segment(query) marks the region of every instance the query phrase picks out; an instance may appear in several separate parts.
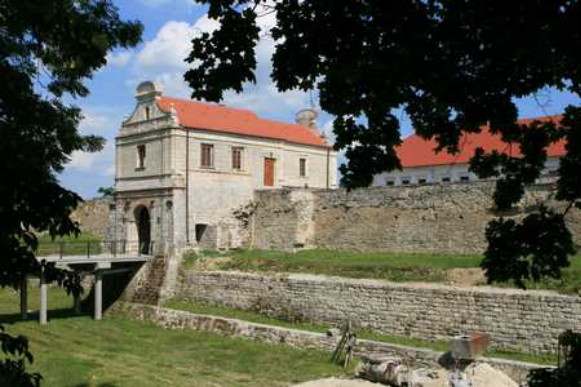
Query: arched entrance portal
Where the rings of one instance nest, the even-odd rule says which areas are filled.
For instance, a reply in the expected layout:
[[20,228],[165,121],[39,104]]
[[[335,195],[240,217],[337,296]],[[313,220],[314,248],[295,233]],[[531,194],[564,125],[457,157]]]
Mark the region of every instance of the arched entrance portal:
[[138,239],[138,250],[140,254],[150,254],[151,242],[151,230],[150,215],[148,209],[144,206],[138,206],[135,211],[135,216],[137,229]]

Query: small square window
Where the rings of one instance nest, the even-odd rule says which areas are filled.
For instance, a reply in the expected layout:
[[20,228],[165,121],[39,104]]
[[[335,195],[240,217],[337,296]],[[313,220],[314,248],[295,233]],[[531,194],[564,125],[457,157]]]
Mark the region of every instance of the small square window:
[[460,177],[460,181],[464,182],[468,182],[470,179],[468,178],[470,177],[465,175]]
[[214,149],[213,145],[209,144],[202,144],[201,147],[201,167],[208,168],[213,168],[214,164]]
[[144,169],[146,164],[146,146],[144,145],[140,145],[138,146],[137,147],[137,169]]
[[402,185],[409,185],[410,183],[410,179],[402,179]]
[[237,170],[241,170],[242,168],[242,158],[243,148],[241,147],[233,147],[232,150],[232,169]]
[[396,183],[392,180],[387,180],[386,182],[386,186],[394,186],[395,184]]
[[427,180],[425,178],[422,178],[418,179],[418,184],[426,184]]
[[450,182],[451,180],[451,178],[449,177],[444,177],[440,180],[443,182]]
[[299,161],[299,173],[300,177],[306,177],[306,158],[300,158]]

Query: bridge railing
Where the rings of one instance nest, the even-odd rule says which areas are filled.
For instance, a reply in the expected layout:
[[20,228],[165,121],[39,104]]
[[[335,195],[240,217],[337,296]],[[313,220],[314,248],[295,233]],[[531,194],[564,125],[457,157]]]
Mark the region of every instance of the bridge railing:
[[43,243],[38,246],[36,253],[38,257],[56,256],[60,259],[69,256],[84,256],[88,258],[99,256],[107,255],[115,257],[128,255],[147,256],[152,254],[154,246],[154,242],[147,243],[136,241],[116,240],[118,241],[105,240],[107,241],[92,241],[76,242],[72,241]]

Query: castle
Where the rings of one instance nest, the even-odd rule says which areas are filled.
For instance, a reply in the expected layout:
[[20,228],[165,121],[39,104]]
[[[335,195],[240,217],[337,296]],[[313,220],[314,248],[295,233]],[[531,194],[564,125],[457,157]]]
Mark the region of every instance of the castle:
[[241,246],[240,223],[232,213],[252,201],[255,190],[290,187],[336,188],[336,153],[316,127],[316,112],[308,108],[297,113],[295,125],[262,119],[250,111],[213,104],[202,103],[167,97],[153,82],[143,82],[137,87],[136,106],[132,114],[123,122],[116,140],[116,160],[115,199],[110,212],[111,226],[109,231],[110,239],[127,241],[126,247],[147,254],[169,247],[229,248]]

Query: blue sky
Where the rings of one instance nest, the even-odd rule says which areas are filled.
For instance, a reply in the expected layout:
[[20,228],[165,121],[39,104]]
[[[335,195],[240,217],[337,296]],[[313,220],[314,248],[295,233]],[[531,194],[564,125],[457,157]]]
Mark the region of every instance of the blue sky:
[[[71,161],[59,178],[64,186],[75,191],[85,198],[95,197],[98,187],[112,186],[114,182],[114,138],[124,117],[132,112],[135,104],[134,95],[135,87],[143,80],[154,80],[161,84],[165,94],[177,97],[189,97],[190,90],[182,80],[188,65],[182,60],[189,54],[191,38],[203,31],[210,31],[217,25],[205,16],[205,8],[188,0],[117,0],[115,3],[124,19],[139,20],[144,24],[144,32],[141,43],[133,49],[116,51],[109,54],[107,66],[100,70],[88,83],[91,93],[89,97],[73,102],[82,108],[85,118],[81,125],[81,132],[100,135],[106,138],[107,144],[102,152],[95,154],[75,153]],[[256,85],[249,85],[242,94],[227,93],[224,104],[250,109],[262,117],[292,122],[296,111],[310,105],[310,97],[308,93],[296,91],[277,93],[269,78],[270,70],[269,59],[275,43],[267,35],[257,46],[258,65]],[[527,117],[560,113],[566,105],[580,101],[572,95],[551,90],[537,94],[537,99],[527,98],[518,101],[521,117]],[[319,127],[331,136],[332,116],[320,114]],[[274,14],[259,19],[262,27],[268,29],[275,21]],[[408,123],[404,121],[402,131],[405,137],[413,131]]]

